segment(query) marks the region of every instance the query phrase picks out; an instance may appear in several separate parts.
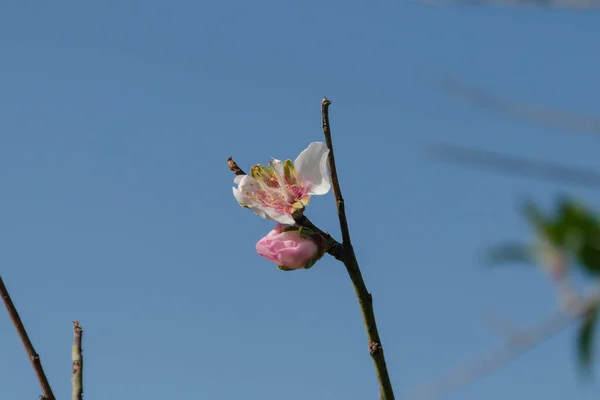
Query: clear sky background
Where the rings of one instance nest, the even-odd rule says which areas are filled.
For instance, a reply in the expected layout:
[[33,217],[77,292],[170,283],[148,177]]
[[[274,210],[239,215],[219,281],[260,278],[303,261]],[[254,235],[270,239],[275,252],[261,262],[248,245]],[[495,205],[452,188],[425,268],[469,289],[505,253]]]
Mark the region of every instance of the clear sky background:
[[[519,179],[438,163],[422,151],[428,144],[441,141],[587,167],[598,166],[599,139],[532,126],[477,109],[437,91],[430,83],[435,74],[448,71],[471,83],[526,102],[589,113],[597,112],[600,14],[531,8],[434,7],[413,2],[287,1],[146,1],[3,3],[0,7],[0,233],[2,273],[59,399],[69,398],[73,318],[84,327],[85,391],[86,399],[288,399],[357,400],[377,398],[377,385],[357,302],[343,266],[327,256],[309,271],[283,272],[256,254],[254,245],[275,225],[238,206],[232,194],[233,179],[225,160],[232,155],[243,168],[275,158],[293,158],[311,142],[322,140],[319,99],[326,94],[332,101],[331,120],[339,172],[357,255],[373,297],[388,364],[398,398],[411,389],[503,342],[501,336],[487,328],[485,316],[493,312],[511,319],[517,327],[533,324],[556,308],[553,288],[540,273],[528,267],[491,270],[483,265],[480,254],[487,246],[507,240],[529,240],[532,234],[517,211],[517,197],[528,194],[546,205],[565,190],[598,207],[597,192],[527,179]],[[573,329],[568,329],[515,362],[448,399],[592,399],[598,396],[598,380],[588,383],[577,375]],[[35,399],[41,392],[8,316],[0,318],[0,397],[13,400]],[[316,224],[340,237],[332,193],[313,198],[307,213]]]

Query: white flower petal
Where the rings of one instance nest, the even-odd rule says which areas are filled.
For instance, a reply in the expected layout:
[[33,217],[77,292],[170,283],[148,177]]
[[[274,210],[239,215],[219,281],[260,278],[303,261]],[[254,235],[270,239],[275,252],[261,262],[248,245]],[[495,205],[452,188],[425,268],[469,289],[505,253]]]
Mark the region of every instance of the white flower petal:
[[259,205],[255,205],[249,208],[252,210],[253,210],[256,215],[262,218],[269,220],[274,220],[268,216],[265,209],[263,208]]
[[242,193],[238,188],[232,187],[234,196],[238,202],[238,203],[245,204],[246,204],[246,200],[244,195]]
[[262,206],[264,205],[249,194],[260,191],[260,186],[255,178],[245,175],[240,177],[240,180],[236,178],[239,188],[233,188],[233,193],[238,202],[245,205],[253,211],[260,217],[269,220],[275,221],[284,224],[293,224],[295,223],[292,217],[273,208]]
[[286,225],[291,225],[295,224],[295,222],[292,217],[288,214],[284,214],[272,209],[266,209],[269,215],[269,218],[267,218]]
[[303,183],[310,183],[310,187],[309,194],[316,195],[322,195],[327,193],[330,189],[330,183],[327,171],[327,159],[329,152],[326,144],[322,142],[313,142],[297,157],[294,163],[298,176],[298,180]]
[[[238,189],[234,188],[234,195],[239,202],[243,203],[248,205],[256,203],[251,196],[247,196],[247,194],[252,193],[259,190],[260,186],[256,179],[250,176],[246,175],[239,175],[235,177],[234,183],[238,184]],[[236,189],[240,193],[236,194]],[[242,200],[237,196],[241,196]]]
[[268,209],[264,207],[260,204],[253,201],[252,200],[251,204],[246,204],[246,206],[250,209],[258,216],[264,219],[269,220],[275,221],[275,219],[271,218],[269,215],[269,209]]
[[259,216],[266,219],[270,219],[267,215],[262,206],[262,205],[255,200],[251,196],[247,196],[246,193],[250,193],[259,186],[255,179],[246,175],[239,175],[235,178],[234,182],[238,184],[240,188],[233,188],[233,192],[234,196],[239,203],[244,205],[251,209]]

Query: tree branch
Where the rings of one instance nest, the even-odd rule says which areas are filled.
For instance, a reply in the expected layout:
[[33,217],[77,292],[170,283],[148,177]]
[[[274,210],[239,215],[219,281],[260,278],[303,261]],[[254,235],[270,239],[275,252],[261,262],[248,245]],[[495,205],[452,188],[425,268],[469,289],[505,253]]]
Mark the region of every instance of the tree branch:
[[16,329],[26,351],[38,380],[42,391],[41,400],[55,400],[55,398],[41,364],[41,361],[30,340],[23,324],[1,277],[0,278],[0,294],[6,307],[12,322]]
[[576,168],[539,160],[535,160],[484,150],[462,147],[450,144],[436,144],[428,148],[434,157],[443,161],[458,164],[475,166],[504,174],[516,176],[525,176],[594,189],[600,189],[600,173],[590,169]]
[[[292,215],[297,226],[308,228],[322,235],[327,242],[327,252],[338,260],[343,262],[349,275],[356,293],[363,317],[365,327],[367,332],[369,344],[369,351],[375,365],[376,373],[380,388],[380,399],[385,400],[395,400],[384,356],[383,349],[377,328],[372,302],[372,297],[366,288],[351,242],[344,203],[339,183],[335,161],[329,121],[328,108],[331,103],[326,97],[321,101],[322,123],[326,143],[329,150],[328,163],[334,198],[336,202],[343,240],[342,244],[336,241],[327,233],[316,227],[303,213],[302,209]],[[230,156],[227,161],[230,169],[235,175],[247,175]]]
[[246,175],[246,174],[237,164],[232,158],[233,157],[229,157],[227,161],[230,169],[236,176],[241,175]]
[[336,203],[343,241],[342,245],[343,261],[354,287],[362,314],[369,341],[369,351],[374,363],[380,388],[380,399],[385,400],[394,400],[394,395],[384,355],[383,349],[376,324],[371,295],[367,289],[358,264],[351,242],[344,202],[342,195],[336,168],[329,119],[329,107],[331,103],[325,96],[321,101],[322,125],[326,143],[329,150],[328,163],[334,197]]
[[459,5],[488,6],[526,6],[549,7],[562,8],[580,11],[595,10],[600,6],[600,2],[597,0],[420,0],[425,3]]
[[567,312],[559,311],[540,321],[527,331],[511,335],[503,346],[491,351],[479,359],[450,371],[439,379],[418,388],[407,395],[407,399],[422,400],[434,400],[441,399],[458,390],[488,375],[499,368],[513,361],[521,355],[554,336],[574,321],[584,316],[600,304],[600,290],[584,301],[573,303]]
[[343,197],[341,191],[336,168],[334,151],[332,141],[329,119],[329,106],[332,102],[325,97],[321,101],[322,127],[326,144],[329,150],[328,160],[328,164],[334,198],[336,203],[341,230],[342,236],[342,244],[347,247],[351,247],[351,242]]
[[[451,75],[447,74],[437,81],[436,85],[442,90],[461,97],[467,102],[474,106],[485,108],[512,118],[552,128],[570,132],[577,132],[593,134],[597,135],[600,134],[600,118],[593,116],[578,115],[572,112],[556,109],[545,108],[504,98],[492,92],[470,85],[455,78]],[[600,0],[595,3],[600,6]]]
[[83,367],[82,344],[82,329],[80,326],[78,321],[73,321],[74,331],[74,338],[72,350],[72,375],[71,379],[72,385],[72,400],[83,400]]

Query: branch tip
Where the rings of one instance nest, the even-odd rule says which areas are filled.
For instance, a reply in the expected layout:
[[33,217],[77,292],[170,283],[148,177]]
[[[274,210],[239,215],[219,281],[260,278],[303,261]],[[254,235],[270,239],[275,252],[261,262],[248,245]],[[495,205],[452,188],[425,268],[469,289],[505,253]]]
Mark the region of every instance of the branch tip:
[[376,324],[371,295],[368,291],[363,278],[352,246],[343,198],[338,177],[333,146],[329,117],[329,106],[331,102],[325,96],[321,102],[322,126],[325,141],[329,150],[328,159],[329,172],[334,199],[336,204],[342,237],[341,252],[339,259],[343,262],[354,287],[362,313],[369,342],[369,352],[375,365],[376,373],[380,388],[380,395],[383,400],[395,400],[390,378]]
[[72,375],[71,379],[72,387],[72,400],[83,400],[83,366],[82,343],[82,334],[83,330],[77,320],[73,320],[74,336],[72,350]]
[[246,175],[246,174],[237,164],[233,159],[232,157],[228,157],[227,161],[229,169],[237,176],[240,175]]

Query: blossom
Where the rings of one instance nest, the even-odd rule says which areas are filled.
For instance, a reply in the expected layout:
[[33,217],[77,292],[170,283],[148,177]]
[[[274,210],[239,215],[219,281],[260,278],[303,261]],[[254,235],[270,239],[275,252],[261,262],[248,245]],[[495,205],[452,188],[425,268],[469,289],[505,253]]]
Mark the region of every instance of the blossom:
[[240,205],[252,209],[258,216],[284,224],[294,224],[292,213],[303,208],[308,205],[311,195],[322,195],[327,193],[331,187],[327,171],[327,159],[329,152],[326,144],[322,142],[313,142],[298,156],[294,162],[290,160],[282,161],[274,159],[266,167],[259,164],[252,167],[249,175],[238,175],[233,182],[239,186],[233,189],[233,194]]
[[278,264],[278,268],[284,270],[307,269],[313,266],[324,254],[325,250],[323,241],[321,238],[305,228],[301,228],[277,224],[275,228],[271,231],[256,244],[256,249],[259,255],[269,260]]

